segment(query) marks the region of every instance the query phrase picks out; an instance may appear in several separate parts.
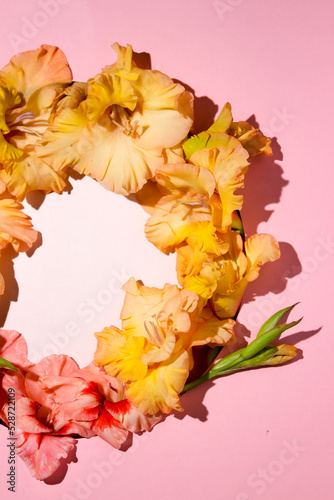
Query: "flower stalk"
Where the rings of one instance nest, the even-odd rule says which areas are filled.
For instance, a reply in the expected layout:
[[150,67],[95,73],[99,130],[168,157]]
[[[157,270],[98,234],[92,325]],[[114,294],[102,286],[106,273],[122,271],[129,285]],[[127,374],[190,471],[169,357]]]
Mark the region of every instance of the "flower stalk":
[[198,379],[190,383],[186,384],[182,392],[184,393],[205,382],[216,377],[227,375],[233,372],[245,369],[255,368],[268,365],[271,366],[282,364],[296,357],[297,353],[296,347],[283,344],[276,346],[268,345],[281,335],[285,331],[299,324],[302,319],[285,324],[277,325],[278,322],[283,316],[294,308],[296,304],[281,310],[276,313],[263,324],[254,340],[248,345],[228,355],[214,364],[208,372]]

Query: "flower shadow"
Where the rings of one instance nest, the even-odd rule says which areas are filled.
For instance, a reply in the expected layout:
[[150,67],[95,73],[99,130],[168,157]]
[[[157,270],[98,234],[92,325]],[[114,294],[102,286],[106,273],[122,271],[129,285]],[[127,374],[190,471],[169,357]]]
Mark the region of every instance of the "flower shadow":
[[15,277],[14,266],[14,260],[18,255],[12,247],[9,246],[1,252],[0,268],[0,272],[3,276],[5,284],[5,288],[4,293],[1,297],[0,318],[0,327],[4,326],[9,310],[11,302],[17,302],[19,293],[19,289],[18,284]]
[[68,467],[70,463],[77,463],[78,461],[76,454],[77,448],[77,446],[74,446],[74,447],[70,452],[66,458],[64,458],[60,459],[60,465],[58,469],[50,476],[46,479],[44,481],[45,484],[49,485],[53,485],[61,483],[63,481],[68,470]]

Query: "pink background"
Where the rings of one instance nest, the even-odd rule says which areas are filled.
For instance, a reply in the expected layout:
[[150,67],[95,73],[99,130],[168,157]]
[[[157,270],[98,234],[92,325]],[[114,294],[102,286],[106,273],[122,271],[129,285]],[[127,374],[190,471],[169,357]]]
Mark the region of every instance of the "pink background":
[[[242,500],[264,498],[268,500],[291,498],[295,500],[329,499],[334,497],[333,452],[333,338],[332,317],[334,242],[332,217],[333,207],[331,145],[333,141],[333,35],[333,3],[329,0],[299,0],[143,1],[24,0],[0,3],[1,68],[14,53],[38,47],[43,43],[59,45],[67,55],[76,80],[86,80],[115,59],[110,43],[132,44],[135,51],[150,53],[153,67],[187,84],[196,91],[200,127],[209,125],[214,113],[230,100],[237,121],[253,116],[267,134],[277,137],[274,159],[257,159],[246,178],[244,217],[247,233],[270,232],[281,242],[282,260],[264,268],[260,279],[250,286],[239,318],[244,327],[237,328],[240,338],[249,330],[254,335],[262,322],[275,311],[300,300],[290,319],[304,318],[301,325],[286,335],[301,351],[299,361],[286,366],[239,373],[195,389],[183,397],[185,414],[170,416],[150,433],[134,439],[134,444],[126,453],[118,452],[99,439],[79,440],[77,451],[78,462],[71,463],[62,482],[52,485],[34,480],[19,462],[16,498],[42,498],[66,500],[95,498],[125,500],[132,498]],[[83,366],[89,363],[96,343],[92,333],[111,323],[117,324],[122,301],[120,286],[131,274],[148,285],[161,286],[167,281],[176,282],[174,256],[165,257],[145,240],[143,228],[147,215],[134,203],[104,190],[91,179],[74,182],[72,194],[49,195],[38,211],[25,204],[36,228],[43,234],[43,244],[30,259],[25,254],[14,260],[14,269],[19,288],[18,298],[9,261],[7,272],[13,300],[4,326],[19,330],[26,336],[33,361],[54,351],[70,354]],[[6,471],[5,430],[1,428],[1,487],[5,498],[12,498],[5,486]],[[88,302],[95,299],[95,310]]]

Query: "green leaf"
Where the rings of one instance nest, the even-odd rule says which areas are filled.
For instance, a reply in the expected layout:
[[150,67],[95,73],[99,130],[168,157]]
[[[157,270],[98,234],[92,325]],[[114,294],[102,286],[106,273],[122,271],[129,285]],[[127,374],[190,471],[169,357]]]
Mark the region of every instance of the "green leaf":
[[19,372],[19,369],[16,367],[11,363],[5,359],[1,357],[0,358],[0,369],[1,367],[14,370]]
[[256,338],[260,337],[276,326],[278,322],[283,316],[286,313],[292,310],[298,303],[295,304],[289,307],[287,307],[277,312],[272,316],[263,324],[258,333]]

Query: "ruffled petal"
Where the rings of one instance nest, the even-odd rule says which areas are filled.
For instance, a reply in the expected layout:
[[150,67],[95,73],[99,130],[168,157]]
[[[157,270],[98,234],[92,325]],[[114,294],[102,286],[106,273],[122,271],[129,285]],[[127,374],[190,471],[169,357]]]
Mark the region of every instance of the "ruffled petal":
[[122,288],[126,293],[122,310],[120,316],[122,320],[122,326],[128,335],[139,336],[149,339],[145,325],[145,321],[157,315],[165,305],[169,299],[179,294],[179,288],[175,285],[165,284],[163,288],[159,289],[154,287],[147,287],[140,282],[135,280],[135,278],[131,278]]
[[37,157],[35,153],[33,152],[24,155],[16,161],[6,163],[5,169],[0,170],[0,179],[6,184],[8,191],[20,201],[22,201],[30,191],[40,190],[46,194],[52,192],[61,193],[66,185],[64,174],[55,172],[51,167],[41,159]]
[[110,376],[118,378],[125,383],[129,381],[140,379],[146,375],[147,367],[141,360],[146,342],[144,338],[140,337],[126,337],[123,332],[115,328],[106,328],[101,332],[94,334],[98,340],[97,348],[94,357],[94,361],[100,366],[104,366],[105,370]]
[[233,328],[235,324],[234,320],[230,318],[222,321],[213,316],[211,312],[211,317],[207,318],[204,322],[199,325],[192,339],[192,346],[199,346],[207,344],[222,345],[227,345],[235,343],[235,338]]
[[88,88],[87,107],[87,117],[95,123],[98,119],[102,117],[109,107],[115,104],[133,111],[136,105],[138,98],[132,86],[129,81],[116,75],[112,75],[100,74],[91,81]]
[[123,428],[122,424],[111,415],[107,410],[103,408],[98,419],[94,423],[92,427],[92,431],[98,436],[107,442],[118,450],[127,438],[128,434],[127,430]]
[[27,358],[28,356],[28,351],[27,344],[23,336],[19,333],[13,330],[12,331],[0,329],[0,356],[19,367],[24,367],[31,364],[30,363]]
[[60,459],[67,457],[69,453],[73,450],[77,442],[74,438],[68,437],[51,436],[43,434],[32,434],[22,433],[23,442],[16,448],[17,455],[22,459],[32,475],[34,477],[39,480],[44,480],[53,474],[60,467]]
[[131,383],[126,392],[126,396],[131,400],[141,413],[146,414],[153,415],[159,412],[168,413],[173,409],[181,409],[179,401],[179,395],[183,388],[189,374],[189,357],[188,352],[183,349],[176,353],[167,361],[161,364],[156,369],[152,368],[144,379]]
[[47,85],[64,83],[68,83],[72,81],[72,73],[70,69],[66,58],[63,52],[57,47],[46,45],[42,45],[39,49],[23,52],[16,55],[11,59],[10,63],[3,68],[0,72],[0,85],[7,87],[15,88],[18,93],[22,94],[26,102],[36,90]]
[[17,201],[4,193],[5,194],[0,195],[0,249],[5,248],[10,242],[15,250],[15,251],[20,252],[29,250],[36,240],[38,235],[38,233],[33,227],[30,221],[30,217],[26,215],[22,212],[22,205]]
[[279,245],[274,237],[268,234],[255,234],[246,240],[245,245],[245,251],[248,261],[248,268],[246,274],[247,281],[253,281],[258,277],[260,268],[265,262],[272,262],[278,259],[280,255]]
[[133,119],[137,120],[143,132],[136,141],[137,145],[145,149],[151,150],[174,147],[182,141],[188,134],[193,122],[193,95],[185,90],[183,86],[174,82],[166,75],[158,71],[147,70],[143,70],[133,85],[138,94],[138,104],[133,114]]
[[162,414],[150,415],[144,415],[139,412],[133,405],[129,400],[125,399],[116,403],[105,402],[105,407],[110,414],[116,419],[120,421],[125,429],[131,432],[135,433],[137,432],[148,431],[162,419]]
[[88,122],[88,119],[85,112],[85,105],[83,104],[76,109],[72,109],[67,107],[61,111],[52,124],[46,131],[41,139],[36,143],[35,147],[36,155],[50,165],[55,171],[63,170],[67,167],[73,167],[77,166],[77,170],[82,171],[79,165],[80,161],[80,156],[77,148],[79,140],[84,129]]
[[83,163],[74,166],[75,169],[94,178],[102,185],[106,188],[119,194],[127,195],[140,190],[147,180],[153,176],[157,167],[162,165],[163,159],[160,153],[156,153],[139,148],[135,145],[130,136],[126,135],[120,128],[110,122],[107,126],[103,126],[99,123],[87,126],[82,133],[81,137],[78,144],[78,151]]
[[50,396],[43,390],[39,381],[40,377],[47,375],[52,376],[58,376],[60,375],[65,377],[70,376],[73,372],[78,370],[79,367],[75,361],[70,357],[66,355],[51,355],[44,358],[30,369],[26,375],[25,382],[27,393],[29,398],[41,404],[47,404],[50,400]]
[[192,156],[191,161],[197,165],[207,168],[213,172],[217,183],[218,190],[221,200],[223,213],[222,220],[222,227],[232,224],[232,215],[233,211],[242,209],[243,197],[240,195],[235,195],[234,190],[244,187],[244,176],[248,169],[248,152],[241,146],[234,148],[226,148],[204,149],[196,153]]

